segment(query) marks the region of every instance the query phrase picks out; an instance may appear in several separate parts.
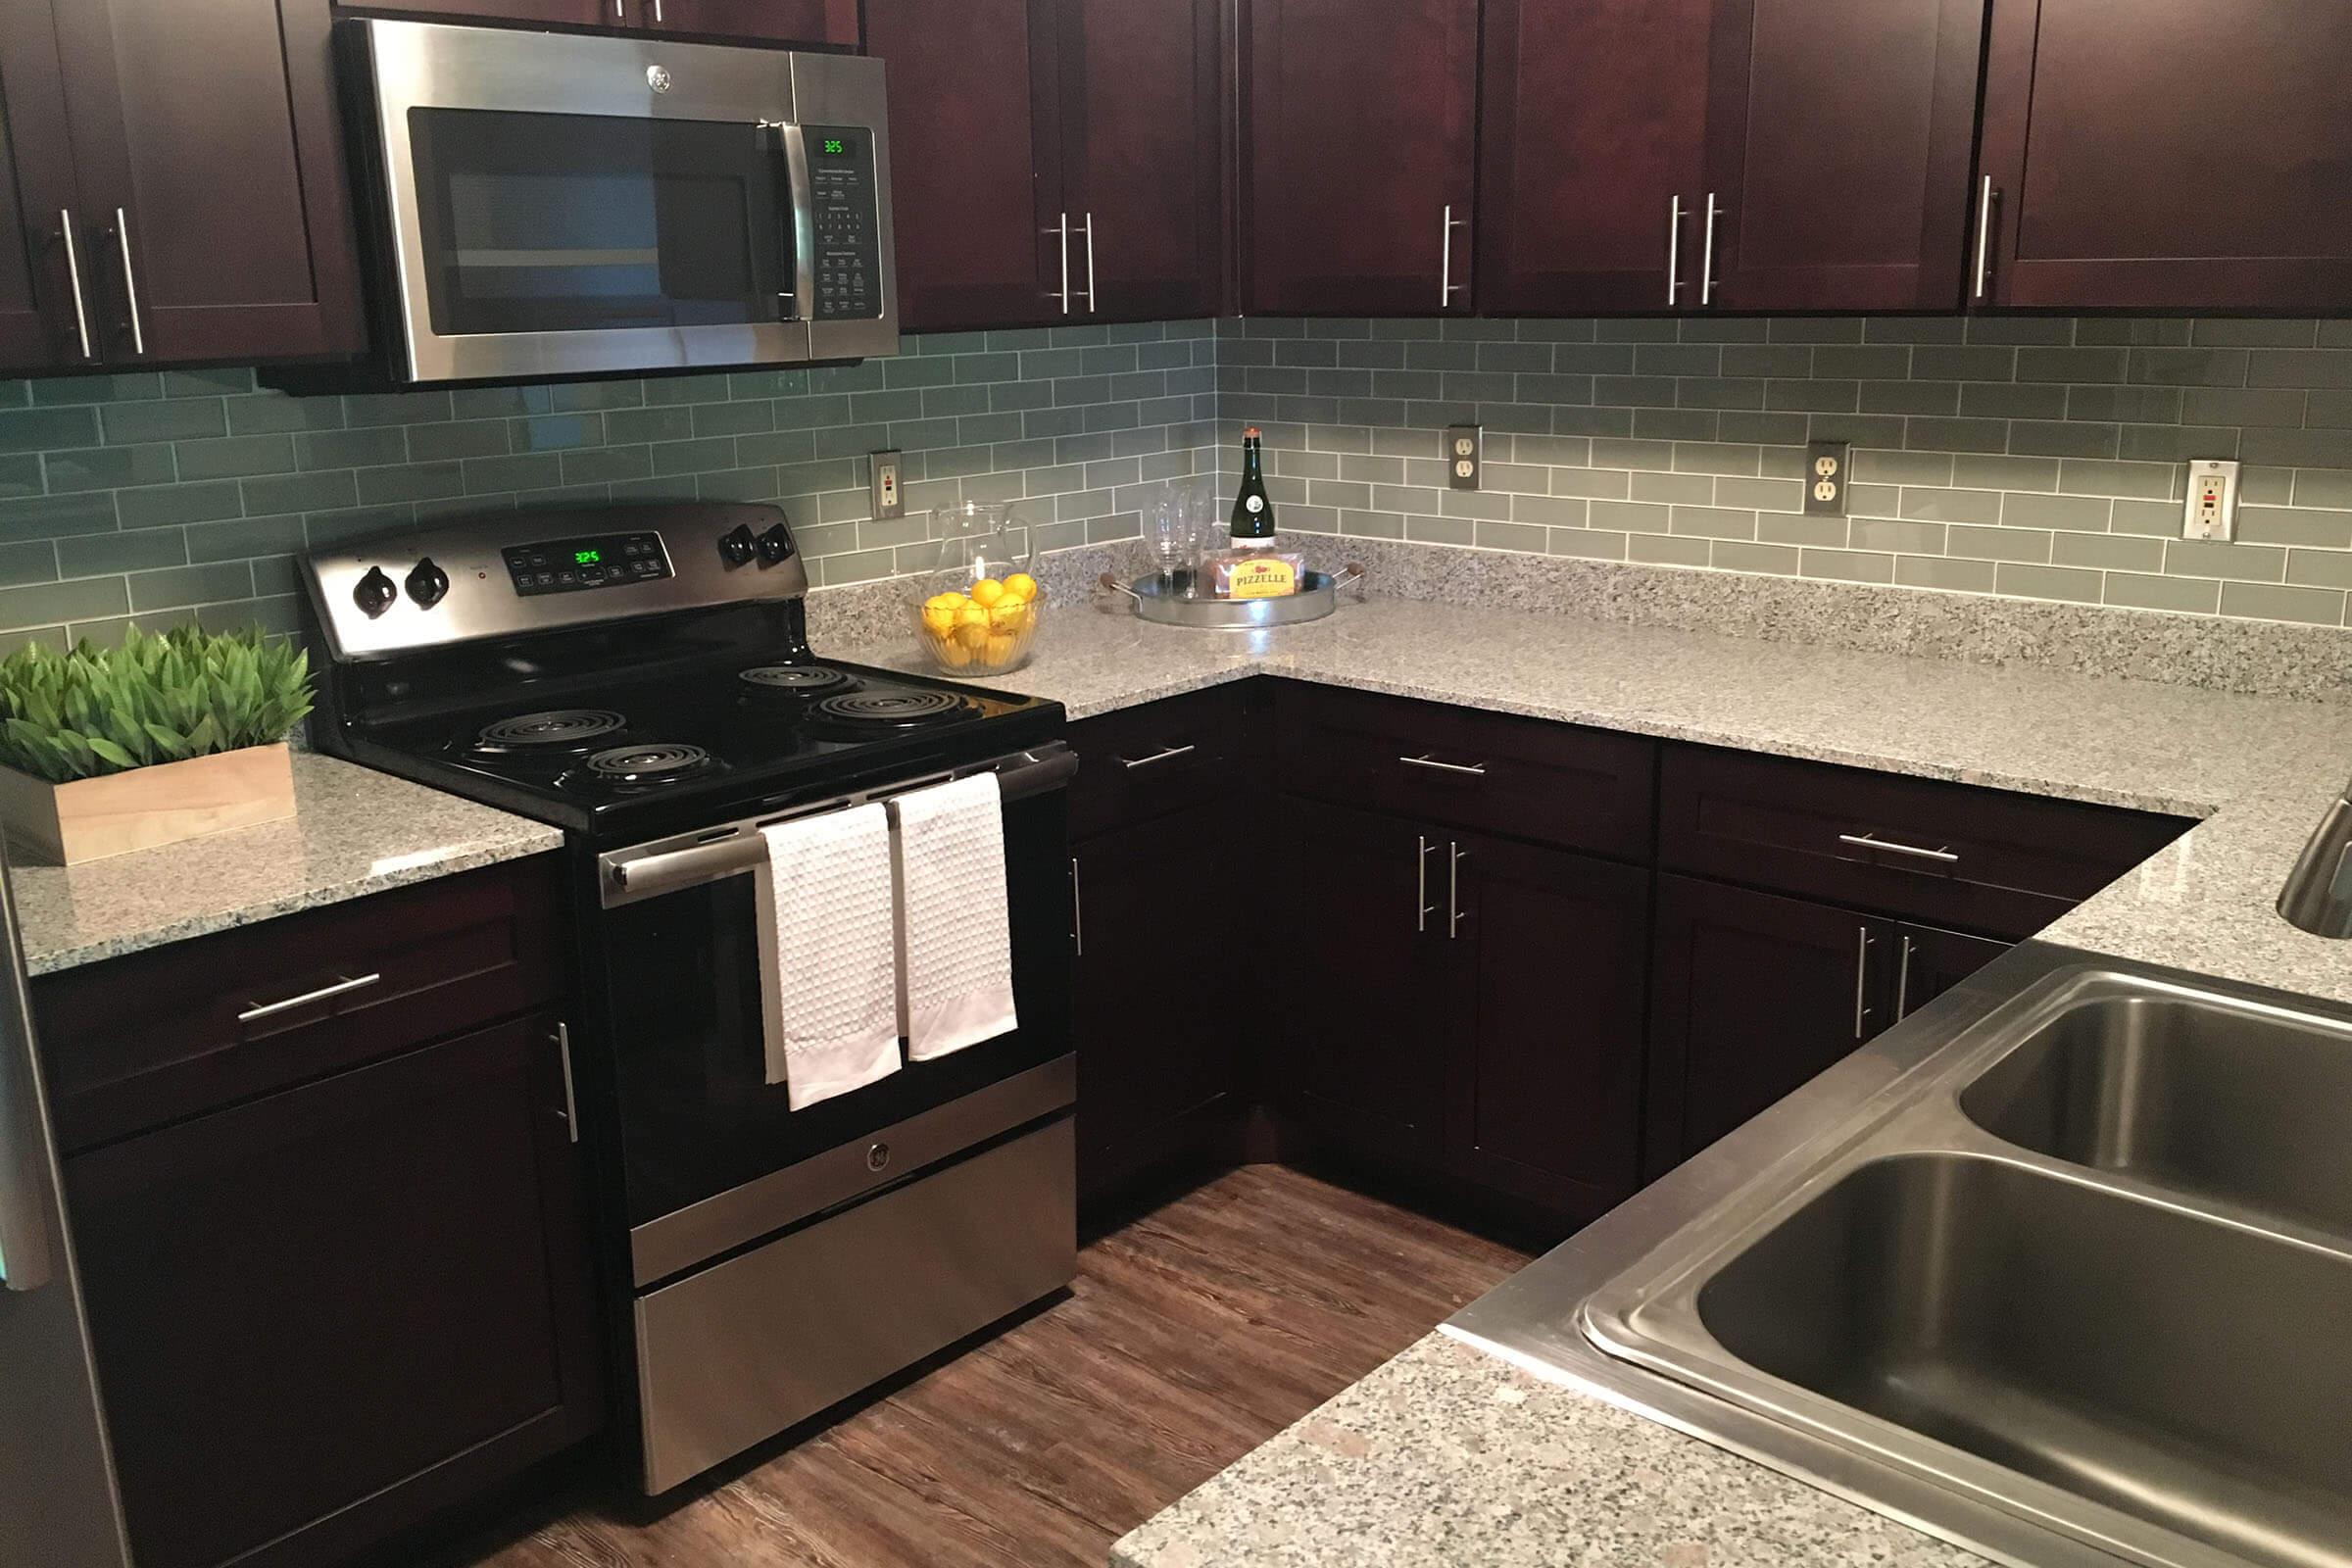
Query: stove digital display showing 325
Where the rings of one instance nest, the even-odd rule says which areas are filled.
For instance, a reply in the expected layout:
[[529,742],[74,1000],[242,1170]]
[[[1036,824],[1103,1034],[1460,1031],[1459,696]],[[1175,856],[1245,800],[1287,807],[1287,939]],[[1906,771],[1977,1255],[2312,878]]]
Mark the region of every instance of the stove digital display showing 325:
[[672,572],[659,533],[643,532],[539,542],[504,548],[503,556],[517,595],[527,596],[597,589],[669,577]]

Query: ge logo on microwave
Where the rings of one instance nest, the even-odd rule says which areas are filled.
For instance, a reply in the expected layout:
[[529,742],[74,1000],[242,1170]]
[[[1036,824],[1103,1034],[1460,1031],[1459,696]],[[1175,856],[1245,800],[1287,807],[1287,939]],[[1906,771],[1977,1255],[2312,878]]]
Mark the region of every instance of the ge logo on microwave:
[[648,66],[646,74],[648,84],[652,91],[659,93],[667,92],[672,84],[671,74],[667,69],[660,65]]

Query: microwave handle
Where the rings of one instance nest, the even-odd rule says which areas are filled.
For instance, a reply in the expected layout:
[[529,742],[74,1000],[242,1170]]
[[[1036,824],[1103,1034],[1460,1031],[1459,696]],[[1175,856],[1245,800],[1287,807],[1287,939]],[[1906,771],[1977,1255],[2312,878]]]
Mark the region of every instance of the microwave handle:
[[816,293],[814,193],[804,129],[800,124],[788,122],[761,122],[762,128],[774,135],[784,157],[787,174],[790,217],[789,237],[793,259],[794,289],[789,297],[793,307],[785,319],[813,319]]

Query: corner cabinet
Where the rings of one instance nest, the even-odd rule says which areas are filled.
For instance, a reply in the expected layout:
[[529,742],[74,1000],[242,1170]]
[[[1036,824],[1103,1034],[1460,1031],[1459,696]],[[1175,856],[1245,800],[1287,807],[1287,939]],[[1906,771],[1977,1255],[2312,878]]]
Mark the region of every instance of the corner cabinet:
[[2108,0],[1995,0],[1985,82],[1982,172],[1988,194],[1988,275],[1977,298],[1991,305],[2051,308],[2341,311],[2352,295],[2352,20],[2341,7],[2299,0],[2209,0],[2120,8]]
[[1352,0],[1249,0],[1240,39],[1243,91],[1243,309],[1250,313],[1306,315],[1469,315],[1473,301],[1480,6],[1477,0],[1392,0],[1371,14]]
[[915,331],[1194,317],[1215,314],[1222,297],[1221,27],[1217,0],[1137,5],[1118,0],[866,0],[867,47],[890,71],[894,195],[903,324]]
[[374,1552],[432,1516],[475,1500],[600,1429],[605,1396],[566,1037],[560,1020],[556,866],[546,858],[477,871],[42,978],[32,1000],[57,1111],[64,1183],[129,1535],[141,1568],[310,1568]]

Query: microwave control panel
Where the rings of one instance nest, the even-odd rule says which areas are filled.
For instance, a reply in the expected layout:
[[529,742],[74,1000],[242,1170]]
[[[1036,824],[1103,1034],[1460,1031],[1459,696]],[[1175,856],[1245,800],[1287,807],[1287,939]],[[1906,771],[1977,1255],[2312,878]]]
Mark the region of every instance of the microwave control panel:
[[811,185],[816,296],[809,316],[816,320],[878,318],[883,310],[877,212],[879,199],[872,130],[866,127],[807,125],[803,127]]

